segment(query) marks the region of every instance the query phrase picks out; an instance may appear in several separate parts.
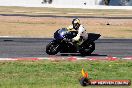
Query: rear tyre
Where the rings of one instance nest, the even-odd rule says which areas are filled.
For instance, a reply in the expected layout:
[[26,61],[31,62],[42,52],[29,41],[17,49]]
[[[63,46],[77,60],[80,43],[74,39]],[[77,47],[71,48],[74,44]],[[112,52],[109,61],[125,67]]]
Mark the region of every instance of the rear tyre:
[[93,42],[85,42],[80,46],[79,53],[80,51],[81,55],[85,56],[83,55],[90,55],[95,49],[95,43]]
[[46,48],[46,53],[50,55],[54,55],[58,53],[59,51],[59,44],[57,42],[53,41],[47,45]]

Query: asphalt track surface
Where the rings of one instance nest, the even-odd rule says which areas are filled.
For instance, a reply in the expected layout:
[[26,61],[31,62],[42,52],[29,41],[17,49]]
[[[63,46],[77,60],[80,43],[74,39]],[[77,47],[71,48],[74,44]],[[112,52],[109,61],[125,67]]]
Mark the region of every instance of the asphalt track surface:
[[[46,51],[46,45],[53,39],[51,38],[0,38],[0,58],[11,58],[28,57],[46,57],[50,56],[46,54],[45,49]],[[100,39],[95,41],[96,45],[96,49],[91,56],[85,56],[88,57],[105,57],[110,56],[119,57],[123,57],[132,56],[132,39]],[[80,54],[76,54],[68,55],[70,54],[62,55],[59,53],[58,52],[57,56],[76,56],[81,57]]]

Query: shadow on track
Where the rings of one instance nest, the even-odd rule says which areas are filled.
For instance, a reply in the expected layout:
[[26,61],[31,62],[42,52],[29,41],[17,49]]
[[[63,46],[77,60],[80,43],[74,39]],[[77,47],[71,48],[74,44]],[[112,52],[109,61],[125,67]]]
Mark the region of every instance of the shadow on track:
[[60,54],[60,56],[79,56],[83,57],[90,56],[102,56],[100,57],[105,56],[109,56],[107,55],[96,54],[86,55],[84,56],[80,54]]

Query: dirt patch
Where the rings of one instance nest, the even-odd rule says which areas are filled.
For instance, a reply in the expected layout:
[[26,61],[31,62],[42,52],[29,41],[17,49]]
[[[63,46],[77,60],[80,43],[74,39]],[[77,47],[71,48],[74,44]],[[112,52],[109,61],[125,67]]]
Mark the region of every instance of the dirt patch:
[[[44,17],[32,17],[14,16],[0,16],[0,36],[12,36],[29,37],[53,37],[53,33],[58,29],[64,27],[66,27],[71,24],[72,19],[70,18],[62,18]],[[132,19],[112,19],[94,18],[80,18],[81,22],[87,30],[87,32],[100,33],[102,36],[102,38],[132,38]]]
[[[65,16],[72,16],[72,17],[76,16],[80,16],[105,17],[131,17],[132,11],[130,10],[98,10],[80,9],[70,9],[44,8],[23,7],[6,7],[2,6],[4,7],[0,7],[0,15],[1,13],[0,20],[0,36],[10,36],[29,37],[53,37],[53,33],[58,29],[64,27],[66,27],[70,25],[72,20],[71,18],[67,18],[49,17],[39,17],[17,16],[1,16],[3,15],[10,14],[17,15],[15,14],[22,15],[31,15],[33,16],[40,15],[46,16],[46,15]],[[81,21],[84,26],[87,30],[87,32],[100,33],[102,36],[102,38],[132,38],[132,19],[114,19],[96,18],[80,18]]]
[[53,8],[37,7],[17,7],[13,6],[15,7],[11,6],[0,6],[0,14],[19,14],[34,15],[49,15],[64,16],[113,16],[111,17],[116,16],[120,17],[119,16],[131,17],[132,11],[130,10],[116,10],[108,9],[110,10],[92,9],[77,9],[73,8],[75,9],[71,8],[73,9],[69,8],[64,8],[66,9],[62,8]]

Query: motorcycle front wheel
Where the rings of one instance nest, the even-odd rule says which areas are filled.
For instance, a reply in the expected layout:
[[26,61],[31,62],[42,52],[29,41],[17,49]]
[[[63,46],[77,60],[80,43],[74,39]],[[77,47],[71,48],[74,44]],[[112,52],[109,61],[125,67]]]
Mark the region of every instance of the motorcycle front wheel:
[[50,55],[54,55],[58,53],[59,51],[59,44],[56,42],[53,41],[47,45],[46,48],[46,53]]

